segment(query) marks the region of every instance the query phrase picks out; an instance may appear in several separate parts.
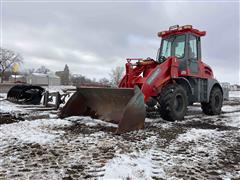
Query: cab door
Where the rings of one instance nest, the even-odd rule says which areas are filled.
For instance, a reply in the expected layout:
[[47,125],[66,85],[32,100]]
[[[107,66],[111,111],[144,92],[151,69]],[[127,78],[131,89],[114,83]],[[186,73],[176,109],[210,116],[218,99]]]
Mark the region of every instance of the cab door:
[[196,75],[199,74],[199,65],[198,61],[199,57],[198,48],[198,40],[199,38],[191,34],[189,34],[188,47],[188,68],[190,72],[190,74]]

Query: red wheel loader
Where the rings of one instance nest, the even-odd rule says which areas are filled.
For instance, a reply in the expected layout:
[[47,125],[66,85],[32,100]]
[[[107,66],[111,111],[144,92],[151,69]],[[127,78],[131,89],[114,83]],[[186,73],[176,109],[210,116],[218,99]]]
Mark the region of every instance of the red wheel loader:
[[144,59],[134,58],[136,59],[127,59],[126,68],[126,73],[119,85],[119,88],[77,88],[77,92],[73,95],[60,112],[62,118],[75,115],[85,116],[89,116],[118,124],[117,134],[143,128],[147,109],[152,108],[159,112],[162,118],[169,121],[180,120],[184,119],[187,110],[187,106],[195,102],[200,102],[203,112],[208,115],[215,115],[221,112],[223,97],[223,91],[221,86],[218,81],[214,79],[212,69],[202,61],[201,50],[201,37],[207,33],[194,28],[190,25],[180,26],[172,26],[166,31],[159,32],[158,36],[162,38],[161,43],[156,60],[150,58]]

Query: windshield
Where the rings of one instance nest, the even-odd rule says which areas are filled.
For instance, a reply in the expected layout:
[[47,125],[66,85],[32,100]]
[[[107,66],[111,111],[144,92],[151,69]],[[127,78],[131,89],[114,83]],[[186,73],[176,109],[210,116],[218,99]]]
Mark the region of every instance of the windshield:
[[176,56],[178,58],[183,58],[184,56],[185,39],[185,35],[181,35],[179,36],[175,36],[165,39],[162,40],[162,46],[160,54],[160,57],[163,56],[166,58],[170,56]]

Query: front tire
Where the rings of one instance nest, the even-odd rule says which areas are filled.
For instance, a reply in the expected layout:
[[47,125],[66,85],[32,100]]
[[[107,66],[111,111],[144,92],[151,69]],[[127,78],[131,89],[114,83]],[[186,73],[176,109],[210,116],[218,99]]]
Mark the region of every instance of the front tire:
[[221,111],[223,100],[223,95],[221,89],[218,87],[214,87],[211,91],[209,99],[209,102],[207,103],[201,103],[201,107],[204,114],[205,113],[207,115],[217,115],[221,113]]
[[159,96],[159,102],[160,106],[159,110],[162,118],[165,120],[171,121],[178,120],[183,120],[187,110],[187,105],[188,103],[186,91],[181,85],[175,84],[169,84],[164,87],[163,88]]

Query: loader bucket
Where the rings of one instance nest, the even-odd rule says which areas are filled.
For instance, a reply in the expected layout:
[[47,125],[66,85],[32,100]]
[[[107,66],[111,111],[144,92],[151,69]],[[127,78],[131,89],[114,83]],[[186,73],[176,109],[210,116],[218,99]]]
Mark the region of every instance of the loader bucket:
[[88,88],[90,87],[78,88],[77,90],[68,101],[61,111],[59,116],[62,118],[70,116],[89,116],[93,118],[97,118],[105,121],[114,123],[118,125],[117,133],[121,133],[140,129],[144,128],[145,114],[146,114],[145,109],[144,98],[142,93],[137,86],[133,89],[127,88]]

